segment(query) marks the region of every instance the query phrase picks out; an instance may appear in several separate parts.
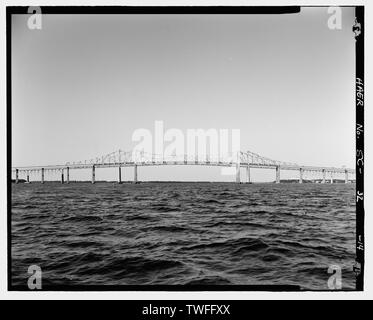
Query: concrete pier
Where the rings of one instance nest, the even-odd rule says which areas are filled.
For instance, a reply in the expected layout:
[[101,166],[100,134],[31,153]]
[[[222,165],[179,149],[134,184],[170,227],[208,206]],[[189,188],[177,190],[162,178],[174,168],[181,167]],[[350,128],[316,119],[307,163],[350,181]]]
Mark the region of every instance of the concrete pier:
[[251,165],[247,164],[246,169],[246,182],[248,183],[252,182],[250,180],[250,166]]
[[96,183],[95,182],[95,165],[93,165],[92,168],[92,184]]
[[240,164],[238,161],[236,164],[236,183],[240,183]]
[[64,171],[62,168],[61,173],[61,184],[65,183],[64,182]]
[[42,168],[41,171],[41,182],[43,185],[44,181],[44,168]]
[[69,167],[67,167],[66,170],[66,182],[68,185],[69,181]]
[[280,166],[276,166],[276,183],[280,183]]
[[347,185],[348,181],[348,172],[349,171],[345,170],[345,182]]
[[135,165],[134,168],[134,183],[137,183],[138,182],[137,169],[137,165]]
[[303,168],[300,168],[299,173],[299,183],[303,183]]
[[118,171],[118,183],[121,184],[122,182],[122,177],[121,179],[122,172],[121,167],[119,164]]
[[16,178],[15,183],[18,184],[19,182],[19,171],[20,170],[16,169]]
[[27,172],[27,182],[30,182],[29,176],[29,172]]
[[334,182],[333,172],[331,172],[330,183],[333,184]]
[[322,169],[322,176],[323,174],[322,179],[322,183],[326,183],[326,173],[325,169]]

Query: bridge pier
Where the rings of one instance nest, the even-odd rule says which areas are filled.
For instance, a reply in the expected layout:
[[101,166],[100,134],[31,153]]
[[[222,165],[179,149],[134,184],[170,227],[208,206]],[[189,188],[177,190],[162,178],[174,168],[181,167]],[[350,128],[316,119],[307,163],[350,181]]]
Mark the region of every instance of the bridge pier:
[[122,175],[121,167],[119,164],[118,171],[118,183],[121,184],[122,182],[121,173]]
[[303,168],[300,168],[299,175],[299,183],[303,183]]
[[62,168],[61,173],[61,184],[65,183],[64,182],[64,171]]
[[280,183],[280,166],[276,166],[276,183]]
[[28,184],[30,181],[29,176],[29,172],[27,170],[27,180]]
[[348,172],[349,171],[345,170],[345,182],[347,185],[348,181]]
[[95,165],[93,165],[92,168],[92,184],[96,183],[95,182]]
[[240,183],[240,164],[238,161],[236,164],[236,183]]
[[333,172],[331,171],[330,183],[333,184],[334,182]]
[[134,183],[138,183],[137,169],[137,165],[135,165],[134,168]]
[[325,169],[322,169],[322,176],[323,174],[322,179],[322,183],[324,183],[325,185],[326,181],[326,173]]
[[44,168],[42,168],[41,171],[41,183],[44,184]]
[[19,171],[20,170],[16,169],[16,178],[15,183],[18,184],[19,182]]
[[66,170],[66,183],[69,184],[69,167],[67,167]]
[[246,182],[248,183],[252,182],[250,180],[250,166],[251,165],[247,164],[246,169]]

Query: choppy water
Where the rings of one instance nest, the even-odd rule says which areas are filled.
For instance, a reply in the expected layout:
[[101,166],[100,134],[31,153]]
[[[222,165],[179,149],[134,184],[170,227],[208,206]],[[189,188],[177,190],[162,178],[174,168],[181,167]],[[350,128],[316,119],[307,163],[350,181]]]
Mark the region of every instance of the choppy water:
[[54,285],[140,285],[221,284],[258,285],[269,284],[298,285],[306,289],[327,290],[328,270],[329,265],[339,265],[342,269],[342,283],[344,289],[355,289],[355,277],[352,271],[355,255],[355,220],[354,185],[287,184],[181,183],[163,183],[119,184],[107,182],[94,184],[84,183],[61,184],[57,183],[37,183],[12,185],[12,285],[27,285],[27,267],[33,264],[41,266],[43,286]]

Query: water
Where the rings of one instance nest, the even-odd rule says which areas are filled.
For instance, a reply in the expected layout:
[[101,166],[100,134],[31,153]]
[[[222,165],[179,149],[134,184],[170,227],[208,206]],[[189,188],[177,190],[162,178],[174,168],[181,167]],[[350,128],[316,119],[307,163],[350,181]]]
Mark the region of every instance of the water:
[[164,183],[118,184],[109,182],[92,184],[82,183],[59,184],[50,182],[43,185],[39,183],[12,185],[12,285],[27,285],[27,267],[34,264],[41,266],[44,289],[49,285],[189,285],[196,284],[231,285],[247,285],[268,284],[299,285],[304,289],[327,290],[328,268],[331,264],[341,266],[343,289],[355,289],[355,276],[352,270],[355,257],[355,219],[354,184],[278,184],[190,183]]

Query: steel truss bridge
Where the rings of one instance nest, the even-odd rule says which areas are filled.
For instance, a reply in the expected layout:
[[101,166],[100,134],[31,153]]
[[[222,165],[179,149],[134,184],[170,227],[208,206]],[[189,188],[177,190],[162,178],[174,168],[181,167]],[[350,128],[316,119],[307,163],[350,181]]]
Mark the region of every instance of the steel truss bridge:
[[346,184],[352,181],[351,176],[355,176],[355,170],[346,168],[310,166],[304,166],[293,163],[273,160],[250,151],[244,152],[241,151],[235,154],[225,154],[224,156],[196,155],[173,155],[167,156],[154,154],[150,154],[143,152],[129,152],[119,150],[100,157],[88,160],[58,165],[35,166],[21,167],[12,167],[12,173],[15,177],[14,181],[18,184],[20,176],[23,176],[27,182],[30,182],[30,174],[37,175],[41,183],[45,183],[45,175],[49,173],[59,173],[61,177],[61,183],[70,183],[70,170],[91,169],[91,181],[95,184],[95,173],[97,168],[101,168],[118,167],[118,182],[122,183],[122,168],[127,167],[134,167],[133,182],[138,183],[137,167],[146,166],[179,165],[188,165],[209,166],[228,167],[232,169],[237,183],[241,183],[241,169],[246,170],[246,182],[250,182],[250,168],[275,169],[276,173],[275,179],[276,183],[280,183],[280,172],[285,170],[298,171],[299,175],[299,183],[303,182],[305,172],[309,172],[317,175],[321,178],[313,180],[323,183],[329,182],[333,183],[337,176],[342,176]]

